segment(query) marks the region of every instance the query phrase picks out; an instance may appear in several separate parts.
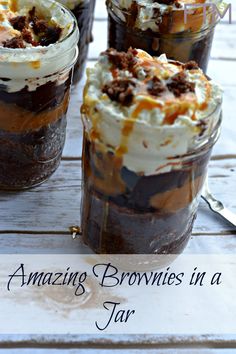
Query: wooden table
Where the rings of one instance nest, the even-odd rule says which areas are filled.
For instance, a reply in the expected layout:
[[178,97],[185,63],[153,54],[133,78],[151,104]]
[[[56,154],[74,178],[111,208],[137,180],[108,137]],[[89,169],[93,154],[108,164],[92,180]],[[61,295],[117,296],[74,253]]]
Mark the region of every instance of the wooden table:
[[[72,92],[71,102],[68,115],[67,139],[62,161],[60,167],[50,180],[39,187],[22,193],[0,193],[0,247],[1,253],[26,253],[34,254],[61,253],[68,254],[89,252],[79,239],[73,240],[68,227],[80,224],[80,195],[82,126],[80,120],[80,106],[82,95],[82,88],[85,81],[85,76],[82,81]],[[190,353],[194,354],[198,353],[202,354],[215,352],[219,354],[232,353],[236,347],[236,335],[222,336],[211,336],[205,335],[194,337],[149,335],[135,336],[108,336],[104,335],[96,336],[89,335],[85,336],[9,336],[0,336],[0,353],[64,353],[94,353],[107,354],[115,352],[121,354],[131,353],[136,354],[147,353],[151,354]],[[208,74],[222,84],[225,92],[224,97],[224,118],[221,138],[214,150],[209,170],[210,186],[216,197],[222,200],[226,206],[236,213],[236,76],[236,20],[230,26],[226,18],[217,27]],[[205,203],[201,202],[191,240],[185,252],[190,253],[236,253],[236,230],[218,217],[211,213]],[[97,0],[96,16],[94,26],[94,42],[91,46],[89,54],[88,66],[93,65],[100,51],[106,48],[107,29],[105,5],[103,0]]]

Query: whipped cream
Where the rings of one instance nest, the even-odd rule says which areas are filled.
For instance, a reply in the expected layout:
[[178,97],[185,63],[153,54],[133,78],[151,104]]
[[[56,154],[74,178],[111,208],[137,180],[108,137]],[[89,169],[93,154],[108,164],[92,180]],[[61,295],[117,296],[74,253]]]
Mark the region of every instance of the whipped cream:
[[51,0],[43,1],[45,0],[16,0],[12,1],[8,0],[0,5],[0,24],[2,28],[1,36],[5,36],[0,38],[1,43],[5,40],[17,36],[18,31],[13,29],[9,19],[19,16],[25,16],[35,6],[37,11],[44,19],[56,24],[62,29],[60,39],[55,43],[45,46],[40,46],[34,47],[29,43],[26,48],[8,48],[0,47],[0,84],[3,85],[8,92],[16,92],[27,86],[30,91],[34,90],[40,85],[53,80],[58,80],[58,84],[64,81],[66,76],[62,73],[57,75],[58,72],[62,72],[65,68],[73,66],[76,60],[78,54],[77,45],[79,37],[79,32],[76,23],[76,19],[72,16],[70,12],[55,1]]
[[[109,3],[113,4],[112,9],[117,16],[124,22],[126,22],[126,16],[125,11],[129,12],[129,16],[131,16],[134,23],[135,27],[143,31],[150,29],[155,32],[159,32],[164,17],[169,14],[176,14],[176,16],[171,24],[172,28],[171,33],[177,33],[188,29],[191,21],[190,7],[188,7],[188,24],[184,24],[184,13],[185,5],[199,4],[199,0],[179,0],[170,5],[156,1],[150,0],[108,0],[108,5]],[[219,5],[222,3],[222,0],[204,0],[202,1],[209,4],[212,3]],[[209,24],[211,20],[211,16],[207,16],[205,23],[203,23],[203,27]],[[198,14],[195,14],[193,8],[193,14],[192,19],[194,23]],[[211,8],[209,8],[209,12],[211,12]],[[182,15],[180,16],[181,11]],[[170,32],[169,28],[168,33]],[[197,29],[200,30],[201,28]]]
[[[206,143],[209,136],[220,119],[222,95],[222,90],[216,83],[207,80],[201,69],[189,69],[177,62],[169,62],[164,54],[158,58],[154,58],[142,50],[136,50],[135,61],[131,70],[124,69],[120,70],[109,60],[107,52],[101,54],[94,68],[87,70],[88,78],[84,93],[84,123],[90,139],[94,141],[123,159],[123,163],[129,170],[147,175],[155,173],[167,172],[174,168],[178,168],[167,163],[168,158],[185,154],[193,151]],[[114,88],[116,79],[121,80],[127,79],[134,83],[132,101],[128,104],[123,104],[115,99],[109,95],[109,89],[104,90],[107,84]],[[187,86],[180,93],[175,91],[174,77],[182,72]],[[160,92],[148,92],[147,87],[155,76],[159,78],[161,87]],[[167,85],[171,86],[170,91]],[[112,53],[117,53],[114,49]]]

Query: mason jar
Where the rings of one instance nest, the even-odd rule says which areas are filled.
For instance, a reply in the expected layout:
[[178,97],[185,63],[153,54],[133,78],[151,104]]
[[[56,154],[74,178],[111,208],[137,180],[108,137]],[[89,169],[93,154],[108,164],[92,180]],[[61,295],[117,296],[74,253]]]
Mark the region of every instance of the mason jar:
[[[116,49],[120,51],[127,51],[129,47],[138,48],[145,50],[151,55],[158,56],[165,53],[169,59],[177,60],[183,62],[187,62],[193,60],[197,62],[204,72],[206,72],[211,50],[214,34],[215,27],[219,20],[214,7],[203,8],[199,7],[192,7],[174,9],[161,15],[153,9],[153,14],[149,5],[138,5],[138,1],[131,1],[129,8],[124,8],[124,1],[120,0],[107,0],[108,20],[108,46]],[[146,8],[147,15],[143,14]]]
[[80,37],[78,42],[79,54],[78,59],[75,65],[74,73],[73,78],[73,83],[75,84],[79,82],[83,74],[85,67],[87,59],[89,47],[89,44],[93,41],[92,30],[94,15],[95,4],[96,0],[58,0],[63,4],[70,9],[76,18],[80,33]]
[[22,12],[24,8],[34,8],[41,13],[45,14],[45,18],[57,18],[58,23],[63,30],[63,37],[55,43],[45,46],[18,48],[10,48],[0,47],[0,103],[1,107],[0,114],[0,189],[19,190],[35,186],[47,180],[57,168],[60,162],[66,134],[66,116],[70,95],[70,90],[74,64],[77,60],[78,52],[77,45],[79,33],[76,20],[68,10],[53,0],[48,0],[46,4],[44,0],[19,0],[17,5]]
[[82,195],[81,224],[83,241],[96,253],[109,254],[179,254],[185,247],[191,235],[212,149],[219,136],[221,123],[222,92],[218,85],[209,81],[205,75],[191,63],[185,64],[166,60],[166,58],[153,58],[143,51],[131,49],[126,53],[117,52],[113,49],[109,49],[100,56],[97,64],[88,71],[88,78],[84,92],[84,100],[81,111],[84,130],[82,165]]

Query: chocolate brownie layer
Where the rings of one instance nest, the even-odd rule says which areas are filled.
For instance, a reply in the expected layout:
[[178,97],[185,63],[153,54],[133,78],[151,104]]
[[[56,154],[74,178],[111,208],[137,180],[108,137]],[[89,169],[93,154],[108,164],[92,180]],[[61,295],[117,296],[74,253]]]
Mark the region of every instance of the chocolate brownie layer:
[[105,201],[89,189],[83,209],[83,241],[87,244],[97,253],[112,254],[127,254],[131,253],[140,254],[177,254],[181,252],[185,246],[191,234],[193,224],[196,212],[195,207],[192,211],[190,206],[185,208],[176,213],[164,214],[156,212],[148,213],[138,213],[132,210],[120,207],[111,202]]
[[66,119],[65,114],[59,120],[54,123],[41,128],[39,130],[28,133],[12,133],[0,130],[0,189],[13,190],[28,188],[38,185],[47,179],[57,168],[61,159],[61,155],[65,140]]
[[[210,151],[195,159],[191,159],[180,169],[166,173],[149,176],[140,176],[124,168],[120,169],[120,176],[125,186],[124,193],[117,195],[110,195],[111,190],[107,182],[106,174],[111,172],[94,169],[94,148],[85,138],[84,143],[83,159],[84,163],[83,206],[82,220],[84,241],[97,253],[179,253],[182,249],[190,236],[196,212],[196,198],[199,193],[204,182]],[[104,159],[101,152],[98,159]],[[104,184],[101,192],[102,180]],[[110,164],[114,163],[110,159]]]

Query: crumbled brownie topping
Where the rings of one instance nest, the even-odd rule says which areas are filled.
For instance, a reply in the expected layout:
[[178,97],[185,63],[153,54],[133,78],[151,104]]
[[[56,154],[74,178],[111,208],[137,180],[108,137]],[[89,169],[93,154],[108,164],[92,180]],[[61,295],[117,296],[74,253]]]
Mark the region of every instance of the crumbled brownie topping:
[[157,24],[161,22],[162,21],[161,16],[162,18],[161,14],[162,16],[160,9],[158,8],[154,8],[153,11],[153,17],[155,20]]
[[6,40],[3,44],[3,47],[10,48],[25,48],[25,46],[23,40],[21,36],[17,37],[15,37],[11,39]]
[[37,36],[38,35],[41,33],[43,33],[47,32],[48,28],[48,25],[46,21],[44,20],[38,20],[36,17],[33,22],[32,21],[34,32]]
[[55,43],[59,40],[62,29],[58,27],[48,27],[47,31],[43,33],[40,34],[40,40],[39,42],[41,46],[47,46],[51,44]]
[[37,46],[36,45],[35,41],[34,41],[31,33],[30,30],[29,30],[25,28],[22,31],[22,37],[24,41],[33,45],[33,46]]
[[199,68],[198,64],[194,61],[190,61],[185,64],[183,66],[184,69],[189,70],[199,69]]
[[36,18],[36,8],[34,5],[31,10],[30,9],[28,13],[29,17],[29,21],[34,22],[34,21]]
[[184,72],[181,72],[173,76],[167,84],[168,89],[177,97],[180,97],[182,93],[183,94],[190,92],[195,92],[195,83],[187,81],[186,78],[186,76]]
[[44,20],[39,18],[36,14],[36,8],[34,7],[28,12],[28,16],[18,16],[11,19],[10,18],[10,22],[14,29],[20,31],[20,35],[6,41],[3,44],[4,47],[13,48],[26,48],[26,42],[34,46],[47,46],[50,44],[56,43],[59,40],[62,30],[59,26],[55,25],[50,25]]
[[178,8],[182,8],[181,2],[180,4],[177,0],[175,3],[175,7]]
[[59,26],[50,26],[45,20],[39,19],[36,15],[36,9],[34,6],[29,12],[29,20],[34,32],[39,38],[38,43],[42,46],[47,46],[58,41],[60,37],[62,30]]
[[115,101],[127,106],[131,104],[134,96],[134,89],[136,85],[134,81],[130,79],[115,79],[103,87],[102,92],[107,94],[111,100]]
[[11,19],[10,22],[14,29],[21,31],[27,26],[27,21],[26,16],[18,16],[16,17]]
[[151,95],[156,96],[161,96],[164,91],[166,91],[166,88],[160,79],[156,77],[153,77],[152,79],[147,82],[147,90]]
[[121,70],[128,70],[132,71],[133,68],[137,61],[135,57],[136,57],[137,53],[138,53],[136,49],[134,49],[130,48],[127,52],[119,52],[116,50],[112,48],[111,48],[101,54],[103,54],[107,55],[109,60],[112,64],[115,67]]

